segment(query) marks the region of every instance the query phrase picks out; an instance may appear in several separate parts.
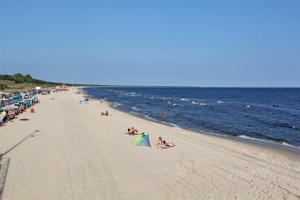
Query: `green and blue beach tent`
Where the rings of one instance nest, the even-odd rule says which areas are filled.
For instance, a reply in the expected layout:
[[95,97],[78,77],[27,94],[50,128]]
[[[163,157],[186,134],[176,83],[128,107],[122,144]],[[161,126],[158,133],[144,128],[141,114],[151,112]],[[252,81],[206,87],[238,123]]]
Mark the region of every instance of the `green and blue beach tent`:
[[151,147],[149,136],[147,133],[144,132],[139,136],[138,137],[135,141],[134,144],[137,146],[142,146]]

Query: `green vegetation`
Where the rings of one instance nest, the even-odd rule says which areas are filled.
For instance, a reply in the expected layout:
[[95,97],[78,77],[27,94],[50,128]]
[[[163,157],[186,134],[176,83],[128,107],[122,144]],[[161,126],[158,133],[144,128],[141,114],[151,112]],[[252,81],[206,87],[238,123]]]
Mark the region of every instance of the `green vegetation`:
[[9,88],[8,87],[6,84],[1,84],[0,82],[0,90],[4,90]]
[[27,74],[28,75],[23,75],[20,73],[16,73],[18,74],[10,75],[1,75],[0,73],[0,80],[4,80],[13,81],[17,84],[23,83],[27,83],[42,84],[55,84],[57,83],[48,82],[32,78],[31,75]]
[[58,83],[49,82],[36,79],[32,78],[32,76],[28,74],[27,75],[23,75],[20,73],[19,73],[12,75],[0,74],[0,91],[8,91],[6,92],[15,91],[24,91],[29,90],[35,87],[36,86],[41,86],[45,88],[52,87],[56,86]]
[[[44,88],[51,88],[61,84],[62,83],[49,82],[37,79],[32,78],[32,76],[28,74],[24,75],[20,73],[13,74],[15,75],[0,74],[0,91],[10,92],[23,91],[27,91],[31,90],[37,86],[40,86]],[[68,83],[64,85],[73,86],[107,86],[107,85],[87,84],[72,84]]]

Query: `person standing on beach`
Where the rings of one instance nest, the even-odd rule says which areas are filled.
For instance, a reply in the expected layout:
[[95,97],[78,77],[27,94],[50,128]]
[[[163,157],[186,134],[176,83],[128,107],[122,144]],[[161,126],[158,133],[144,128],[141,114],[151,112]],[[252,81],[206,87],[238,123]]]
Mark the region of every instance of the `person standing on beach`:
[[165,110],[162,114],[163,120],[166,120],[168,116],[167,112]]

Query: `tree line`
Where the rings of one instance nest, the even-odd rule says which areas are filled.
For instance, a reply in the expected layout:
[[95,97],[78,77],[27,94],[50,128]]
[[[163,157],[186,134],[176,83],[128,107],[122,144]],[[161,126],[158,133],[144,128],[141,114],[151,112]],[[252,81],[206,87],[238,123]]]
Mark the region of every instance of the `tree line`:
[[[0,74],[0,80],[3,80],[12,81],[16,84],[22,84],[27,83],[32,84],[36,84],[45,85],[43,84],[51,85],[55,85],[56,83],[44,81],[42,80],[31,78],[33,77],[29,74],[24,75],[20,73],[15,73],[17,74],[10,75],[4,74]],[[0,90],[3,90],[9,88],[8,85],[1,83],[0,84]]]
[[22,83],[26,83],[41,84],[55,84],[57,83],[49,82],[48,82],[32,78],[32,76],[28,74],[24,75],[20,73],[17,73],[13,75],[2,74],[4,75],[0,74],[0,80],[7,80],[12,81],[18,84]]

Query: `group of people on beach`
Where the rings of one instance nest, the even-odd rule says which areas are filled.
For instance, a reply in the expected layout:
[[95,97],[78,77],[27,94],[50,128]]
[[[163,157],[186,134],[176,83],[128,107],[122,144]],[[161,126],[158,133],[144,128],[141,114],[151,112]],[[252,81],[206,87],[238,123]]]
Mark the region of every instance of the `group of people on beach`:
[[[159,136],[158,140],[156,144],[157,148],[165,149],[170,147],[174,147],[176,145],[173,143],[169,143],[160,136]],[[130,135],[141,135],[141,134],[136,128],[132,127],[127,129],[127,134]]]
[[[0,114],[0,125],[2,125],[8,121],[9,120],[10,120],[9,116],[9,112],[5,110],[3,110]],[[33,106],[32,108],[31,106],[30,113],[35,113],[35,110]],[[25,121],[21,119],[25,119],[23,118],[19,119],[22,121]]]
[[100,115],[103,116],[109,116],[109,112],[107,111],[103,112],[101,112]]
[[130,135],[140,135],[140,134],[137,129],[136,129],[133,127],[129,128],[128,127],[128,131],[127,134]]
[[[156,143],[157,148],[165,149],[170,147],[174,147],[175,145],[174,143],[170,143],[166,142],[165,138],[164,140],[161,136],[159,136],[158,141]],[[127,133],[125,134],[132,135],[138,136],[142,134],[142,133],[138,131],[135,127],[132,127],[127,129]],[[110,116],[109,112],[106,110],[105,112],[101,112],[100,115],[101,116]],[[163,119],[166,120],[168,116],[167,112],[163,112],[162,115]],[[90,99],[86,98],[85,97],[85,101],[87,101]],[[80,94],[79,92],[78,94]]]

